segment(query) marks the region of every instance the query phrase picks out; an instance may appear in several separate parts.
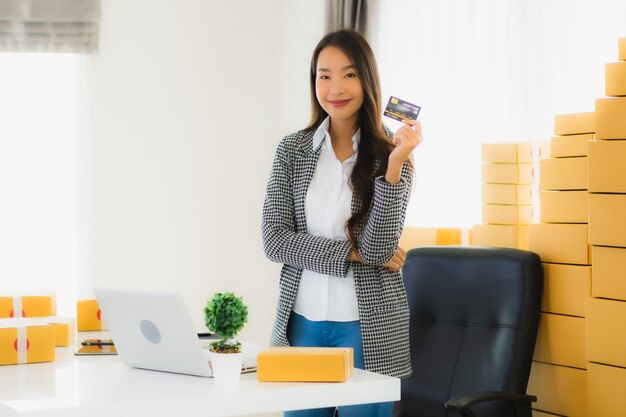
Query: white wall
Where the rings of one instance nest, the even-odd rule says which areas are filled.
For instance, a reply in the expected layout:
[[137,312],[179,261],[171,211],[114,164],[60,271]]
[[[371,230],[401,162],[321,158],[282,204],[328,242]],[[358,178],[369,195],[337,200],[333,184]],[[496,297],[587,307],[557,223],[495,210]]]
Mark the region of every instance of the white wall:
[[275,147],[282,136],[304,126],[309,117],[308,68],[311,51],[323,33],[324,1],[259,0],[213,1],[201,0],[109,0],[103,2],[100,51],[88,62],[88,189],[89,237],[88,285],[101,285],[179,291],[184,297],[198,330],[203,330],[202,308],[213,292],[232,290],[250,306],[250,319],[240,337],[260,343],[268,343],[275,310],[279,267],[265,259],[260,238],[260,220],[265,188]]

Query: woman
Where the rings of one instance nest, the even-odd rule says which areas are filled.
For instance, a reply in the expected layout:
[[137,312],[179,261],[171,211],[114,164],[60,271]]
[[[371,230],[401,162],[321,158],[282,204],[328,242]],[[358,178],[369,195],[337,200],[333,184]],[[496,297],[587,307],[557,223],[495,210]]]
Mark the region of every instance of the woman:
[[[354,347],[355,367],[398,377],[408,377],[411,373],[408,333],[409,315],[405,292],[399,271],[405,260],[405,252],[398,246],[411,189],[413,170],[410,154],[422,140],[420,122],[408,121],[393,134],[383,126],[378,71],[371,48],[360,34],[348,29],[327,34],[314,49],[310,73],[312,112],[310,125],[303,130],[285,137],[278,146],[264,204],[262,228],[265,251],[270,260],[284,264],[280,279],[280,292],[272,344],[280,346],[301,346]],[[339,416],[391,416],[392,403],[339,407]],[[333,416],[334,408],[285,413],[286,416]]]

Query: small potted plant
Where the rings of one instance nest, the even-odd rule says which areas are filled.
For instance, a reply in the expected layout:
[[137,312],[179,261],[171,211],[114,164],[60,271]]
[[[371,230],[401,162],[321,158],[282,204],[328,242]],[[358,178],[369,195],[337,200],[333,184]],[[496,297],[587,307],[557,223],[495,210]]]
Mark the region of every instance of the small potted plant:
[[239,382],[242,363],[241,343],[235,340],[231,340],[243,327],[247,320],[248,312],[247,307],[243,302],[241,297],[236,297],[231,291],[222,293],[215,293],[205,306],[204,311],[205,323],[210,332],[216,333],[220,337],[218,341],[211,343],[210,355],[213,372],[217,386],[226,387],[236,386]]

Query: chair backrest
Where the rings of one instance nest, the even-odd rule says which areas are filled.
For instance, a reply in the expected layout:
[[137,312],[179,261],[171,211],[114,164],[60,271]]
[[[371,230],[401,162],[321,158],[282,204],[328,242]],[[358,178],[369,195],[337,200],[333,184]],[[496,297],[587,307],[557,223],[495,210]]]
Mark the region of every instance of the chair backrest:
[[[413,372],[410,378],[402,381],[402,401],[396,405],[395,416],[428,417],[456,416],[456,412],[447,412],[444,405],[447,400],[456,396],[484,391],[526,392],[539,321],[543,276],[540,258],[534,253],[515,249],[444,246],[414,249],[408,252],[403,274],[410,310],[410,328],[411,356]],[[512,406],[506,403],[484,403],[474,407],[478,415],[499,417],[513,415]]]

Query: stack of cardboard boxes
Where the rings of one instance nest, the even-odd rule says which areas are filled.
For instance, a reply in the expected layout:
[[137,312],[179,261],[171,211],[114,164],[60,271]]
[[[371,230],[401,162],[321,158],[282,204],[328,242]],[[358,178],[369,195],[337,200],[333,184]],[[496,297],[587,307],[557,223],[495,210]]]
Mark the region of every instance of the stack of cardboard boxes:
[[626,39],[619,39],[619,62],[606,64],[606,98],[596,99],[596,140],[589,145],[589,224],[593,258],[592,285],[592,297],[586,300],[586,345],[588,365],[588,416],[626,417],[626,324],[626,61]]
[[588,143],[592,140],[595,127],[595,113],[579,113],[555,116],[555,136],[551,139],[550,158],[540,161],[541,223],[529,226],[529,249],[541,256],[544,268],[544,292],[542,302],[542,313],[528,392],[538,396],[534,416],[547,416],[547,412],[569,417],[586,416],[586,402],[587,366],[585,354],[585,301],[591,292],[591,264],[588,236],[588,171],[587,167]]
[[75,331],[73,318],[56,317],[55,296],[53,292],[26,292],[22,293],[10,293],[0,294],[0,365],[5,365],[55,361],[55,346],[68,346],[73,343]]
[[535,220],[537,215],[538,191],[537,187],[538,171],[537,163],[540,157],[541,150],[538,144],[526,143],[513,143],[509,144],[482,144],[482,174],[483,178],[482,191],[482,220],[484,224],[474,226],[471,233],[471,245],[528,249],[528,226]]
[[440,228],[418,227],[405,227],[399,242],[400,247],[407,251],[416,247],[431,246],[460,245],[469,243],[468,229],[452,228]]

